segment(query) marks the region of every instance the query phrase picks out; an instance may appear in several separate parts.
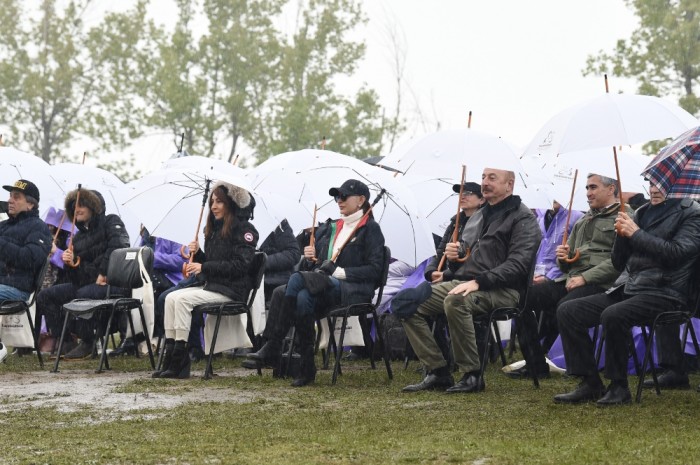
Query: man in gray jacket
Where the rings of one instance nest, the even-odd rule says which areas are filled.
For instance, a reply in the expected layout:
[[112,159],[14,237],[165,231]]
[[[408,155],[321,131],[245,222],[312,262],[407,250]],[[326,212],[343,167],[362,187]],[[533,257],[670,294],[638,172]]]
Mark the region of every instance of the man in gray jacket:
[[[407,335],[416,355],[427,370],[427,375],[420,383],[407,386],[402,391],[411,392],[432,389],[447,389],[448,393],[477,392],[485,389],[483,381],[479,382],[478,377],[480,365],[472,315],[483,315],[498,307],[517,306],[520,297],[518,291],[526,286],[530,280],[529,271],[541,239],[541,233],[534,215],[521,201],[519,197],[512,195],[515,178],[513,171],[486,168],[483,173],[481,191],[487,204],[472,216],[466,224],[459,242],[447,244],[445,251],[448,261],[463,261],[463,265],[456,271],[453,280],[433,285],[430,297],[418,307],[418,311],[403,322]],[[435,340],[424,317],[446,314],[451,336],[451,343],[456,365],[464,373],[461,379],[455,386],[446,361]]]

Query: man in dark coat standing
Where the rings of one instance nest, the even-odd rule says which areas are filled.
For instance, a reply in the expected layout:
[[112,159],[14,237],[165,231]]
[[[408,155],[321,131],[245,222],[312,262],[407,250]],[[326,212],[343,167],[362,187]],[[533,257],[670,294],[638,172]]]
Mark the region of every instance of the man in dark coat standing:
[[[612,262],[616,269],[623,272],[613,287],[604,293],[572,300],[559,306],[557,314],[568,373],[584,378],[576,389],[568,393],[555,396],[556,403],[579,403],[597,400],[597,405],[604,406],[628,403],[632,400],[627,381],[628,337],[631,326],[652,320],[659,313],[673,310],[687,302],[693,271],[700,252],[700,205],[690,199],[666,199],[653,184],[650,188],[650,203],[638,209],[633,218],[622,212],[618,213],[615,227],[617,235],[612,252]],[[687,383],[687,376],[683,379],[681,350],[678,325],[669,325],[659,329],[657,336],[661,356],[660,364],[670,370],[659,379],[666,386]],[[612,381],[605,392],[595,363],[594,344],[588,333],[589,328],[601,323],[606,336],[605,359],[605,377]]]
[[[46,261],[51,248],[51,238],[48,227],[39,217],[38,208],[40,196],[39,190],[35,184],[27,180],[21,179],[10,185],[3,186],[10,194],[7,206],[8,219],[0,223],[0,302],[7,300],[27,300],[33,289],[34,278]],[[0,342],[0,362],[7,354],[7,350]]]

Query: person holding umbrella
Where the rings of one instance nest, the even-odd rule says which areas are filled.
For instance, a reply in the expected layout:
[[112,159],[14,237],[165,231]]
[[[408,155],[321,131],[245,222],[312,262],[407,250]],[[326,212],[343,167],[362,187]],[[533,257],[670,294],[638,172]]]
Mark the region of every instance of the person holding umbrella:
[[[450,223],[446,229],[436,251],[436,255],[431,258],[425,270],[424,276],[427,281],[432,283],[443,282],[452,280],[454,273],[459,267],[459,263],[447,261],[441,268],[439,265],[444,262],[443,257],[446,245],[451,242],[457,222],[457,214],[451,218]],[[481,190],[481,186],[474,182],[465,182],[462,186],[455,184],[452,189],[455,193],[460,194],[459,203],[460,211],[459,216],[457,236],[459,237],[467,221],[485,202]]]
[[[39,217],[39,206],[40,192],[36,185],[30,181],[21,178],[12,185],[6,185],[2,188],[9,192],[9,198],[7,205],[8,219],[0,223],[0,302],[7,300],[27,300],[32,290],[35,275],[41,268],[47,259],[51,246],[51,237],[47,226]],[[7,356],[7,349],[0,341],[0,362]]]
[[[650,203],[640,207],[632,218],[625,212],[618,212],[615,225],[617,237],[612,250],[612,264],[621,274],[612,288],[602,293],[565,302],[558,307],[557,314],[568,373],[583,379],[574,391],[554,396],[555,403],[578,403],[596,401],[599,406],[619,405],[631,402],[627,376],[628,336],[631,327],[651,320],[661,312],[671,311],[688,300],[693,271],[700,254],[700,205],[689,199],[667,199],[655,185],[650,185]],[[678,325],[659,326],[656,334],[661,366],[668,370],[658,378],[662,387],[687,387],[688,378],[682,367],[683,360]],[[605,391],[595,361],[594,344],[589,335],[589,328],[601,324],[606,335],[605,354],[605,377],[611,380]]]
[[[482,175],[481,192],[487,204],[476,212],[466,224],[459,241],[447,244],[445,254],[448,260],[464,262],[454,274],[453,280],[432,285],[427,299],[417,307],[417,311],[404,319],[403,324],[410,343],[428,373],[421,382],[403,387],[404,393],[438,389],[445,390],[449,393],[467,393],[483,391],[485,386],[480,376],[480,363],[472,315],[488,313],[496,308],[516,306],[520,298],[519,290],[526,287],[531,279],[529,272],[541,239],[541,234],[534,215],[513,192],[515,173],[504,169],[485,168]],[[455,384],[447,362],[437,344],[426,319],[445,313],[447,317],[455,363],[463,373],[461,380]]]
[[[60,338],[64,320],[62,305],[76,298],[91,299],[103,299],[107,293],[107,271],[111,252],[117,249],[129,247],[130,243],[128,234],[120,217],[114,214],[106,215],[104,199],[99,191],[79,188],[68,193],[65,199],[65,209],[68,220],[72,222],[76,231],[68,247],[61,253],[67,283],[54,285],[41,291],[37,297],[37,322],[41,315],[45,316],[50,335],[56,339]],[[77,334],[81,340],[78,345],[64,343],[65,359],[81,359],[91,356],[94,349],[96,316],[88,320],[79,318],[69,321],[68,332]],[[125,290],[112,287],[111,292],[116,295],[123,294]]]
[[194,254],[194,260],[186,265],[186,273],[196,276],[196,285],[176,290],[168,294],[165,300],[164,325],[165,331],[165,349],[162,370],[153,373],[153,378],[189,378],[191,362],[187,348],[187,344],[192,322],[192,311],[195,306],[206,303],[221,303],[233,300],[244,301],[254,278],[250,273],[258,240],[258,233],[254,226],[239,216],[238,212],[250,205],[251,197],[247,190],[219,180],[213,187],[209,199],[209,211],[204,232],[204,252],[196,241],[189,244],[189,251]]
[[316,373],[314,356],[315,331],[314,326],[317,315],[325,312],[334,306],[368,302],[373,298],[375,288],[381,277],[383,261],[384,236],[378,223],[374,219],[371,211],[369,187],[360,181],[351,178],[338,187],[330,188],[329,193],[337,203],[341,217],[338,221],[329,221],[315,230],[312,237],[314,244],[304,247],[300,271],[290,277],[283,299],[272,298],[269,318],[267,323],[270,327],[267,343],[256,353],[248,354],[249,358],[261,364],[279,366],[283,340],[291,326],[295,325],[299,339],[300,373],[291,386],[300,387],[314,382]]
[[[599,293],[611,286],[620,273],[613,266],[610,255],[615,237],[614,222],[620,209],[616,179],[591,173],[587,175],[586,188],[587,197],[590,208],[588,212],[575,222],[566,244],[557,245],[555,249],[555,258],[561,275],[551,280],[536,281],[528,293],[526,308],[535,312],[538,316],[543,314],[549,321],[540,334],[532,319],[524,319],[518,335],[518,339],[522,353],[532,353],[538,376],[542,378],[549,377],[549,366],[545,359],[545,355],[558,336],[556,320],[557,307],[566,301]],[[506,374],[512,378],[525,378],[530,376],[529,370],[533,368],[526,365]],[[545,339],[544,345],[539,341]]]

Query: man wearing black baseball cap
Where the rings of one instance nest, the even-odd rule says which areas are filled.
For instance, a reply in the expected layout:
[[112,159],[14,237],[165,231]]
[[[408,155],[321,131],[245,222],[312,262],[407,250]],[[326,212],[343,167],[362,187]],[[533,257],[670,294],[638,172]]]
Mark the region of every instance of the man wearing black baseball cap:
[[[38,207],[40,197],[39,190],[35,184],[27,180],[21,179],[10,185],[4,185],[4,189],[10,192],[7,207],[8,219],[0,223],[0,301],[7,300],[27,300],[32,290],[34,278],[47,259],[51,246],[51,237],[48,227],[39,217]],[[6,349],[0,342],[0,354],[6,354]]]

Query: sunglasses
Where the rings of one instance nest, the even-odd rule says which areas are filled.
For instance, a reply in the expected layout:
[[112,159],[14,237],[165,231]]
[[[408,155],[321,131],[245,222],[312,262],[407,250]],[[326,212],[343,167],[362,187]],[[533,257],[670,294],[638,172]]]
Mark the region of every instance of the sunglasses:
[[334,197],[335,202],[342,201],[346,201],[348,197],[350,197],[353,195],[340,194],[335,196]]

